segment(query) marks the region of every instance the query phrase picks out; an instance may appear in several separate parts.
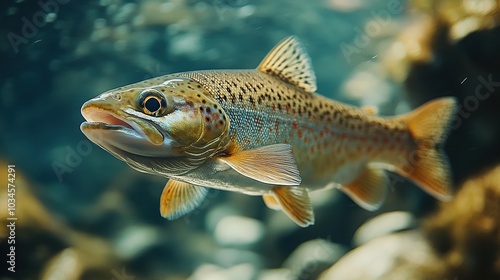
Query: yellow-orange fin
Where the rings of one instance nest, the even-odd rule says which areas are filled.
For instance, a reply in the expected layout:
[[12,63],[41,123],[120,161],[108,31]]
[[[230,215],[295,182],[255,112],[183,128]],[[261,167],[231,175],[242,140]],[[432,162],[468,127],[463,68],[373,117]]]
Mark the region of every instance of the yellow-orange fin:
[[313,93],[317,90],[316,79],[311,63],[310,58],[298,39],[294,36],[290,36],[279,43],[270,51],[257,68],[261,72],[276,76],[284,81],[303,89],[307,92]]
[[263,194],[262,197],[264,202],[267,207],[273,210],[280,210],[281,208],[280,204],[279,203],[276,199],[272,194]]
[[298,186],[289,187],[285,186],[278,186],[273,188],[273,192],[275,196],[281,207],[281,210],[298,225],[302,227],[306,227],[314,224],[314,215],[309,196],[307,191],[304,187]]
[[452,184],[448,159],[442,150],[442,146],[448,134],[453,119],[457,110],[456,98],[448,97],[446,98],[441,98],[428,102],[406,115],[402,117],[408,128],[417,146],[415,150],[409,156],[406,164],[402,166],[399,170],[402,175],[408,177],[424,190],[436,198],[444,201],[448,201],[453,197]]
[[160,210],[161,216],[169,220],[174,220],[192,211],[202,203],[208,192],[206,188],[193,185],[192,184],[170,179],[164,188],[160,200]]
[[276,185],[287,185],[285,186],[299,185],[301,181],[301,178],[293,156],[291,144],[275,144],[257,148],[255,149],[242,151],[225,157],[220,157],[219,159],[241,174],[245,176],[264,183]]
[[381,169],[372,168],[365,166],[356,179],[355,179],[350,183],[345,185],[340,189],[346,194],[355,202],[366,210],[373,211],[377,210],[382,204],[385,198],[387,190],[387,178],[384,171]]

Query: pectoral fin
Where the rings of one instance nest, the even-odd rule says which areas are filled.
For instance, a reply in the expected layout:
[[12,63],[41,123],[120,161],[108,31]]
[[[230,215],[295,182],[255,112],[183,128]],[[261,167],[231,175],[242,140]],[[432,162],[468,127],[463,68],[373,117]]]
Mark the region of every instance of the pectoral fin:
[[288,186],[299,185],[301,181],[300,175],[293,156],[291,145],[287,144],[274,144],[250,150],[242,151],[219,159],[241,174],[245,176],[264,183],[276,185],[283,185]]
[[200,205],[208,192],[207,188],[196,186],[191,184],[170,179],[163,190],[160,200],[160,210],[161,216],[169,220],[174,220],[190,212]]
[[387,179],[383,170],[373,168],[365,167],[354,181],[344,186],[341,190],[345,193],[359,205],[367,210],[372,211],[377,210],[381,206],[386,195],[386,191]]
[[281,210],[281,207],[279,203],[273,195],[269,194],[263,194],[262,197],[264,202],[267,207],[273,210]]
[[309,196],[307,191],[304,187],[298,186],[289,187],[283,186],[278,186],[273,188],[273,192],[278,202],[281,207],[281,210],[297,224],[302,227],[306,227],[314,224],[314,215]]

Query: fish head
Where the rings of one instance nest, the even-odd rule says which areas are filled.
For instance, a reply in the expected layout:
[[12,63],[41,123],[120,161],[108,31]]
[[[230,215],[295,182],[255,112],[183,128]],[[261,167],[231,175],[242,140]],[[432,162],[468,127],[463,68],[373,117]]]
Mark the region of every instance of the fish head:
[[106,92],[84,103],[81,110],[82,114],[86,120],[81,126],[82,132],[93,142],[139,171],[150,173],[160,173],[172,175],[177,175],[195,168],[212,156],[226,148],[229,142],[229,119],[221,106],[202,85],[190,79],[167,76],[163,78],[156,78]]

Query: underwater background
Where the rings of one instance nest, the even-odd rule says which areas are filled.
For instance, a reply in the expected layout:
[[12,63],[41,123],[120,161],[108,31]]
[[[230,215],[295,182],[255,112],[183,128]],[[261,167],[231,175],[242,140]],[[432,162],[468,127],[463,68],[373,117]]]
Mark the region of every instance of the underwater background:
[[[17,279],[69,280],[78,279],[204,279],[272,280],[287,279],[500,279],[500,1],[490,0],[313,0],[309,1],[261,0],[143,0],[135,1],[113,0],[7,0],[0,3],[0,175],[0,261],[0,280]],[[316,224],[305,229],[297,226],[282,213],[265,208],[261,198],[214,190],[197,210],[175,221],[167,221],[159,215],[159,197],[167,179],[137,172],[92,143],[81,132],[81,104],[107,90],[157,76],[184,71],[211,69],[254,69],[274,45],[289,35],[298,35],[310,55],[317,77],[319,94],[357,106],[375,105],[381,115],[401,114],[433,98],[444,96],[457,96],[460,106],[445,147],[452,166],[457,196],[451,203],[440,203],[403,178],[389,172],[390,190],[382,209],[372,212],[365,211],[338,190],[311,192]]]

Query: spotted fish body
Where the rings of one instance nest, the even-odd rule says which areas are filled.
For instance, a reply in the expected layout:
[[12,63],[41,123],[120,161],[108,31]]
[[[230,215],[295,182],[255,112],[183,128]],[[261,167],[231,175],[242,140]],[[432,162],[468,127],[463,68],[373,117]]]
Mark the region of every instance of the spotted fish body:
[[231,134],[232,143],[230,153],[242,151],[273,144],[283,143],[292,145],[294,157],[299,168],[303,183],[315,188],[321,188],[332,181],[332,175],[339,178],[334,182],[347,183],[342,177],[349,177],[353,170],[348,167],[371,161],[377,161],[396,164],[399,159],[395,155],[406,155],[411,149],[411,136],[402,120],[386,118],[370,115],[360,109],[333,101],[316,94],[306,92],[273,76],[253,70],[247,71],[205,71],[185,73],[179,75],[196,81],[203,85],[225,110],[231,121]]
[[279,43],[268,55],[256,70],[221,70],[186,72],[156,78],[110,91],[85,103],[81,111],[88,122],[82,124],[82,131],[93,141],[137,170],[170,178],[162,194],[160,209],[163,216],[170,219],[179,217],[199,205],[206,194],[206,187],[240,192],[251,195],[262,195],[268,207],[282,210],[301,227],[314,223],[314,217],[307,192],[337,186],[365,209],[374,210],[380,206],[385,195],[386,178],[382,168],[393,170],[407,177],[437,198],[445,200],[452,196],[447,162],[440,150],[456,106],[454,98],[444,98],[433,101],[403,116],[379,117],[371,110],[358,108],[337,102],[316,94],[315,77],[308,57],[294,36]]

